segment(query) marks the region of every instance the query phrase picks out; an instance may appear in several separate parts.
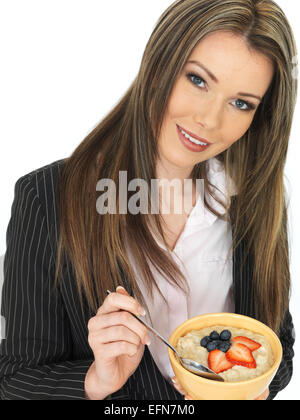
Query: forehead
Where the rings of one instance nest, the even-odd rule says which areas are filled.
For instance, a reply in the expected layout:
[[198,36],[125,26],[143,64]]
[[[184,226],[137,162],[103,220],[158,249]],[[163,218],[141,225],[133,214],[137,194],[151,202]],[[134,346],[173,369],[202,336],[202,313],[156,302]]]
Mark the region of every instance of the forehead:
[[231,88],[243,89],[252,87],[252,91],[256,90],[256,93],[264,96],[272,80],[274,73],[274,67],[270,59],[259,52],[250,49],[244,40],[238,35],[227,32],[216,32],[208,35],[199,42],[194,49],[188,60],[198,61],[206,67],[218,79],[220,84],[230,82]]

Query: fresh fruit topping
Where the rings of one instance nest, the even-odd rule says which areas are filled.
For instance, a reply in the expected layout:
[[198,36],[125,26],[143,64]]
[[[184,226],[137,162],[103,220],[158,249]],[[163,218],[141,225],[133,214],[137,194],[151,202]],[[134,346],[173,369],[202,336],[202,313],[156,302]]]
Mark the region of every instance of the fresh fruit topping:
[[230,342],[224,341],[220,341],[218,346],[217,348],[223,352],[226,353],[231,347],[231,346]]
[[210,352],[218,348],[219,342],[218,340],[213,340],[215,341],[211,341],[207,344],[207,348],[208,352]]
[[217,349],[212,351],[211,351],[208,357],[208,362],[209,368],[215,372],[217,374],[225,371],[233,367],[235,365],[227,359],[225,354],[221,351]]
[[201,340],[200,345],[205,348],[207,348],[208,343],[210,342],[210,338],[207,336],[205,337]]
[[205,337],[201,339],[200,344],[202,347],[206,348],[208,352],[218,349],[225,353],[230,349],[231,345],[230,339],[231,337],[231,333],[229,330],[225,330],[220,334],[216,331],[212,331],[210,335]]
[[232,343],[238,343],[243,344],[248,347],[251,351],[254,351],[260,348],[261,346],[262,345],[254,341],[247,337],[241,336],[237,336],[239,337],[235,337],[232,341],[234,342]]
[[218,332],[214,331],[210,334],[210,337],[209,335],[210,340],[214,341],[215,340],[219,340],[220,338],[220,336]]
[[240,365],[246,367],[250,369],[256,368],[256,362],[253,356],[251,351],[248,347],[243,344],[239,343],[234,343],[229,351],[227,351],[226,356],[227,360],[232,363],[236,365]]
[[220,335],[220,339],[223,341],[229,341],[231,338],[231,332],[229,330],[225,330],[223,331],[222,331]]

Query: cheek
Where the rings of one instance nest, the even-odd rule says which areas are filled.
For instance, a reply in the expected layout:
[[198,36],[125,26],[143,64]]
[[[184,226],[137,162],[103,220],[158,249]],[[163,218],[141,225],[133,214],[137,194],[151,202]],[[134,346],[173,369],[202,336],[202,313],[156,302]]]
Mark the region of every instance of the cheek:
[[167,111],[168,117],[172,119],[187,117],[193,115],[195,111],[199,106],[199,99],[197,102],[195,98],[193,98],[179,83],[174,89],[169,99]]
[[226,123],[223,128],[222,133],[222,137],[223,141],[226,145],[230,146],[236,142],[244,136],[247,132],[250,126],[251,126],[252,120],[246,119],[246,122],[243,118],[232,120],[231,118],[226,121]]

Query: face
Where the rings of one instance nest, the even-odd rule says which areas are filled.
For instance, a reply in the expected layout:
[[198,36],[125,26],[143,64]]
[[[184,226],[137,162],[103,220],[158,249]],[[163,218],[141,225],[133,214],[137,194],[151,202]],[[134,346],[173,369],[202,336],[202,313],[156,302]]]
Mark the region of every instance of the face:
[[[267,91],[273,78],[274,70],[272,63],[262,54],[249,50],[244,40],[236,35],[228,32],[210,34],[200,41],[187,61],[172,90],[158,143],[160,160],[164,169],[170,168],[171,172],[181,171],[190,174],[195,165],[218,155],[229,148],[247,132],[253,120],[260,103]],[[199,140],[203,143],[207,142],[212,143],[207,147],[192,146],[190,140]],[[180,133],[180,129],[191,135],[192,139],[186,140]]]

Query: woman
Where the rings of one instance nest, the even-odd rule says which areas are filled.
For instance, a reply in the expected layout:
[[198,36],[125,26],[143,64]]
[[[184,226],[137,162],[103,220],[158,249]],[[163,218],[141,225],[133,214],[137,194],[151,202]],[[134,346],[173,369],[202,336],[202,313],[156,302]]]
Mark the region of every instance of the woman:
[[[2,312],[6,320],[6,340],[2,340],[0,357],[1,399],[183,399],[184,390],[172,384],[170,366],[165,366],[167,348],[157,351],[153,336],[131,315],[144,313],[158,330],[171,333],[173,328],[188,317],[207,312],[232,311],[254,317],[264,322],[277,332],[283,345],[284,356],[276,377],[260,399],[272,398],[289,383],[292,373],[294,333],[289,307],[290,282],[286,206],[283,177],[297,92],[297,81],[292,76],[292,60],[297,54],[292,31],[282,10],[272,0],[180,0],[171,5],[161,17],[147,45],[138,76],[120,102],[67,159],[56,162],[24,176],[17,181],[11,219],[8,227]],[[150,186],[152,180],[193,180],[193,188],[190,192],[194,208],[201,206],[195,187],[195,180],[204,179],[204,214],[195,216],[195,209],[179,214],[112,212],[100,215],[96,203],[99,196],[96,186],[99,180],[107,179],[113,182],[121,196],[124,192],[119,177],[121,171],[131,180],[142,179]],[[159,194],[160,211],[164,197]],[[122,200],[117,194],[117,209]],[[106,296],[107,289],[117,292]]]

